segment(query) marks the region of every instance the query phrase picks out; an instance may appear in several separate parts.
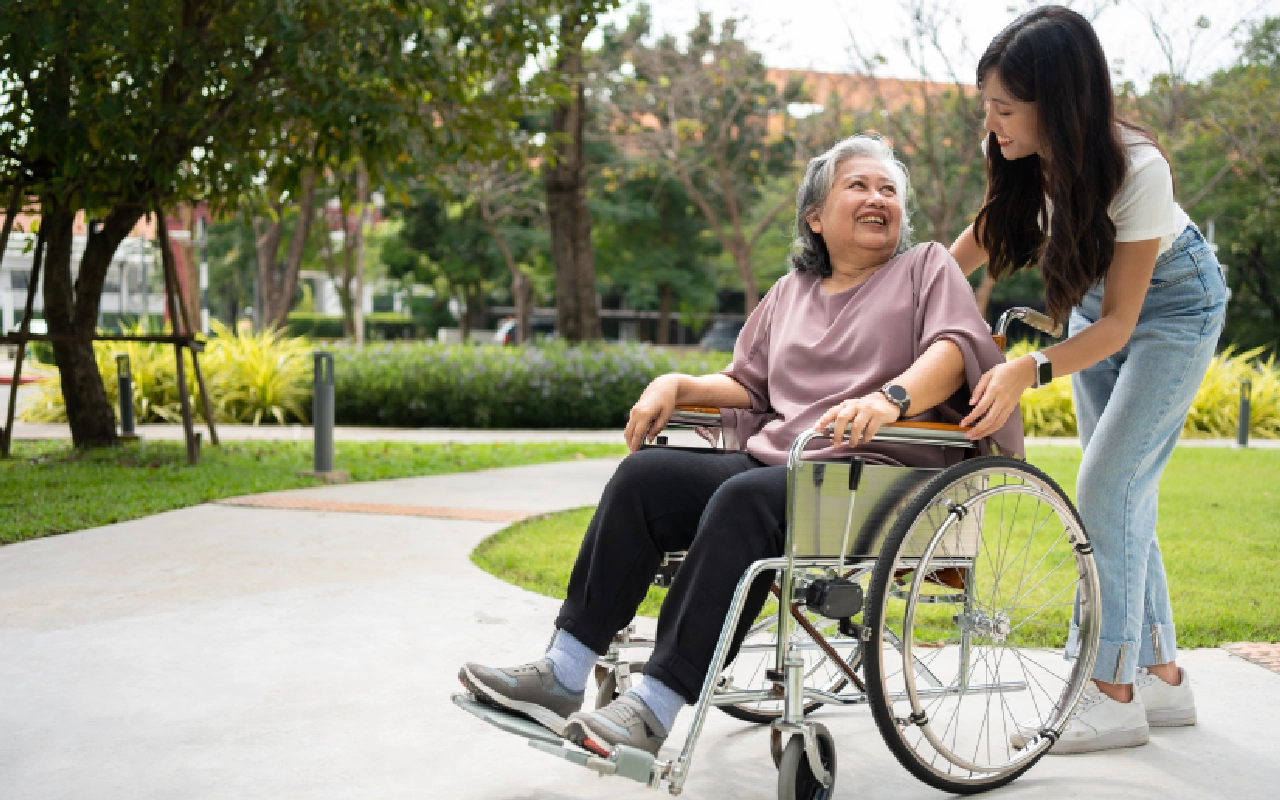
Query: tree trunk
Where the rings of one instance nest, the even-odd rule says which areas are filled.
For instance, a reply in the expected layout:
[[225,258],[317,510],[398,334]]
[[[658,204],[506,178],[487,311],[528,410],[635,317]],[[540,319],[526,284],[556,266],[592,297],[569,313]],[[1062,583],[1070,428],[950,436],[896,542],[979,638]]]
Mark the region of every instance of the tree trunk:
[[517,344],[525,344],[532,341],[531,315],[532,311],[532,289],[528,276],[517,267],[512,277],[513,284],[512,289],[516,313],[516,322]]
[[975,291],[975,299],[980,312],[985,318],[992,293],[997,282],[991,276],[990,269],[984,269],[983,277]]
[[363,231],[368,218],[368,208],[370,188],[368,172],[362,160],[356,165],[357,201],[359,209],[356,222],[356,228],[352,241],[355,253],[355,276],[353,316],[353,323],[355,334],[355,344],[358,350],[363,346],[365,336],[363,304],[364,270]]
[[743,285],[745,308],[745,314],[750,315],[758,304],[760,298],[749,251],[741,247],[736,247],[731,251]]
[[[54,196],[43,199],[41,224],[46,226],[46,246],[43,289],[45,316],[50,334],[84,336],[93,335],[98,316],[103,285],[113,256],[118,246],[142,215],[142,207],[123,203],[114,207],[96,231],[92,223],[76,279],[71,278],[71,256],[75,208]],[[53,350],[75,447],[111,446],[118,443],[114,411],[108,400],[97,366],[92,341],[54,341]]]
[[660,299],[658,328],[655,339],[657,344],[666,346],[669,342],[670,316],[673,294],[671,284],[662,284],[660,288]]
[[298,219],[291,236],[282,272],[276,269],[278,250],[282,238],[286,205],[275,206],[276,219],[268,223],[268,230],[258,241],[259,272],[263,298],[263,328],[284,328],[287,323],[287,317],[297,290],[298,274],[314,217],[315,170],[309,167],[302,171],[298,207]]
[[481,203],[482,218],[491,237],[497,245],[511,276],[513,301],[516,311],[516,344],[523,344],[531,340],[531,287],[528,278],[520,268],[506,240],[502,235],[486,203]]
[[561,335],[570,343],[598,339],[602,336],[596,300],[594,255],[590,237],[591,223],[586,201],[587,181],[584,149],[586,105],[582,48],[584,39],[595,25],[594,17],[568,11],[561,15],[561,38],[555,68],[570,87],[570,99],[557,103],[552,112],[551,129],[554,138],[553,155],[546,163],[544,177],[551,242],[551,253],[556,272],[557,326]]
[[344,335],[349,338],[355,338],[355,309],[353,301],[354,266],[353,251],[350,240],[352,236],[350,206],[343,201],[340,205],[340,218],[343,235],[342,255],[343,261],[340,276],[333,263],[331,241],[327,250],[331,276],[335,278],[335,286],[338,293],[344,319]]

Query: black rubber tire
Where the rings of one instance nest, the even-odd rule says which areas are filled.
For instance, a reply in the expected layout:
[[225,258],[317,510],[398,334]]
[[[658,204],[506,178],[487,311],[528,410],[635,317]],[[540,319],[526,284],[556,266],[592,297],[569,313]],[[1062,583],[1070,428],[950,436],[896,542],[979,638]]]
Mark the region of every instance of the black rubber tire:
[[[896,556],[915,524],[915,520],[926,511],[941,492],[973,473],[990,469],[1003,469],[1032,475],[1052,488],[1074,515],[1080,531],[1085,529],[1071,500],[1047,474],[1023,461],[1001,456],[988,456],[969,459],[944,470],[924,485],[904,508],[884,542],[881,554],[873,571],[866,607],[866,620],[874,639],[883,633],[888,596],[895,578]],[[868,700],[874,720],[886,744],[897,759],[914,777],[937,789],[958,794],[974,794],[1007,785],[1027,771],[1043,756],[1043,752],[1008,772],[966,782],[951,780],[928,769],[917,759],[916,754],[903,740],[893,714],[892,705],[886,696],[882,657],[867,657],[862,660],[868,691]]]
[[794,735],[787,744],[778,763],[778,800],[827,800],[834,795],[837,759],[833,740],[823,727],[816,732],[818,746],[824,766],[832,775],[831,785],[825,788],[813,774],[804,745],[804,738],[800,735]]

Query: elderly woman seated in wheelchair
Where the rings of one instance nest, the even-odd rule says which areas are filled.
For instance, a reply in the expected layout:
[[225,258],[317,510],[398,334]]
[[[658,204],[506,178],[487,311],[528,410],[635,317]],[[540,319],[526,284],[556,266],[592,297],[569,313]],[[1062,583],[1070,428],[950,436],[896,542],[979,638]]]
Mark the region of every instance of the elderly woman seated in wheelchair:
[[[525,716],[585,750],[578,763],[647,752],[640,779],[679,791],[708,705],[726,706],[740,718],[774,721],[774,762],[791,762],[788,796],[824,796],[834,778],[834,750],[825,729],[802,718],[819,704],[869,702],[894,754],[917,776],[941,788],[966,791],[1000,785],[1026,770],[1059,730],[1084,685],[1077,668],[1065,670],[1057,630],[1091,633],[1088,544],[1068,502],[1047,477],[1019,461],[1023,437],[1018,414],[990,439],[971,443],[960,428],[937,423],[963,418],[970,387],[1003,356],[946,247],[931,243],[908,249],[907,171],[878,137],[853,136],[810,162],[797,196],[794,266],[752,311],[725,371],[705,376],[666,374],[652,381],[632,409],[624,436],[631,451],[607,485],[579,551],[549,649],[540,660],[514,667],[463,666],[458,677],[479,704]],[[630,623],[667,553],[687,551],[663,605],[641,680],[629,688],[616,681],[598,709],[583,708],[587,679],[601,662],[616,665]],[[673,416],[705,421],[718,411],[725,448],[698,450],[651,445]],[[654,759],[684,705],[699,704],[684,755],[675,765]],[[772,660],[745,681],[722,672],[749,651]],[[945,470],[976,448],[986,456],[953,477]],[[1033,702],[993,702],[991,692],[1007,690]],[[826,661],[832,679],[815,679],[817,661]],[[777,610],[761,616],[772,590]],[[982,722],[966,717],[986,706]]]

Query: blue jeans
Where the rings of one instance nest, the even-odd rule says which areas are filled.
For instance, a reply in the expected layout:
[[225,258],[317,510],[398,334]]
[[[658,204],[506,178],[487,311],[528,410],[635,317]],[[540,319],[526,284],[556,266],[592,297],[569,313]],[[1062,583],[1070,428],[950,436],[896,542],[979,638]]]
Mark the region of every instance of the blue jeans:
[[[1072,376],[1072,389],[1084,453],[1077,484],[1077,505],[1094,549],[1101,591],[1101,636],[1093,678],[1111,683],[1132,684],[1138,667],[1167,663],[1176,658],[1176,638],[1164,567],[1156,535],[1159,479],[1175,447],[1189,409],[1210,363],[1224,322],[1227,291],[1218,260],[1193,224],[1158,259],[1136,328],[1127,344],[1118,353]],[[1069,332],[1072,337],[1100,318],[1103,287],[1094,285],[1071,314]],[[1077,635],[1073,626],[1067,654],[1074,655]]]

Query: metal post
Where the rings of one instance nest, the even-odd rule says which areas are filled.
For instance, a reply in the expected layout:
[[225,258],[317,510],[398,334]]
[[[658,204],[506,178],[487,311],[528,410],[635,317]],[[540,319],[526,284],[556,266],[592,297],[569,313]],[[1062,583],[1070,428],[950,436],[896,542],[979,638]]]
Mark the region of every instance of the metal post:
[[332,353],[316,352],[314,356],[314,384],[313,407],[314,445],[314,472],[321,475],[333,472],[334,385],[334,358]]
[[121,439],[136,439],[135,422],[133,404],[133,393],[130,358],[128,354],[122,353],[116,355],[118,379],[118,392],[120,411]]
[[1251,403],[1252,380],[1247,378],[1242,381],[1240,392],[1239,419],[1238,423],[1237,442],[1238,447],[1247,447],[1250,429]]

